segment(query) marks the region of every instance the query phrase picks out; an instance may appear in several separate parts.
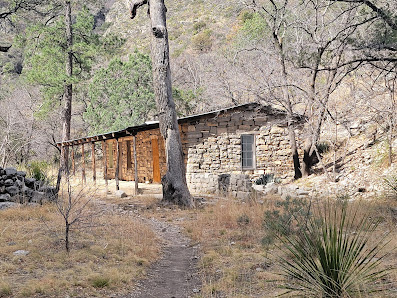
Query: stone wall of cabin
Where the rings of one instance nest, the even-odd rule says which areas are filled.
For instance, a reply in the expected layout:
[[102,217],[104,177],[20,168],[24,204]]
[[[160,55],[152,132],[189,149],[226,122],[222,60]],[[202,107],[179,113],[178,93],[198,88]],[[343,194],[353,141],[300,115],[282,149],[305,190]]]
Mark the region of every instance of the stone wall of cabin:
[[[250,195],[252,181],[266,173],[272,173],[277,177],[283,180],[293,178],[293,164],[290,155],[290,149],[287,128],[285,124],[285,116],[267,111],[255,110],[248,110],[222,113],[216,117],[208,117],[182,124],[182,139],[187,166],[187,180],[189,188],[193,194],[214,193],[222,194],[228,193],[235,197],[246,198]],[[242,134],[253,134],[255,141],[255,168],[243,171],[241,157],[241,138]]]
[[[190,191],[194,194],[215,194],[224,195],[228,194],[240,198],[248,198],[252,189],[252,181],[264,174],[273,174],[281,180],[292,179],[294,174],[287,129],[283,112],[266,107],[256,108],[248,109],[222,111],[217,114],[205,115],[184,119],[180,126],[187,181]],[[161,176],[165,175],[166,169],[165,144],[158,128],[140,132],[136,135],[137,141],[138,175],[140,183],[153,180],[153,163],[152,138],[157,138],[159,147],[160,172]],[[121,147],[120,180],[134,181],[133,136],[128,136],[120,139]],[[241,153],[241,137],[244,133],[254,135],[255,145],[255,165],[253,169],[246,170],[242,168]],[[112,180],[115,176],[116,160],[116,140],[107,140],[107,144],[113,143],[113,168],[109,168],[109,149],[107,150],[108,166],[108,178]],[[131,166],[127,165],[127,144],[130,140],[131,151]],[[301,135],[297,127],[297,136]]]

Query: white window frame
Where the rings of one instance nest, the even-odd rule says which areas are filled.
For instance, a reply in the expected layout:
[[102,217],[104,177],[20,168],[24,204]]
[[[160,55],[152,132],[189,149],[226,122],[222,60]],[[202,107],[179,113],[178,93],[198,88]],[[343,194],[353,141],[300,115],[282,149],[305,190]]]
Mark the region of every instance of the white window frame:
[[[241,164],[242,170],[252,170],[256,168],[256,135],[254,134],[243,134],[240,136],[241,144]],[[243,163],[243,157],[243,136],[251,136],[253,141],[252,142],[252,166],[244,166]]]

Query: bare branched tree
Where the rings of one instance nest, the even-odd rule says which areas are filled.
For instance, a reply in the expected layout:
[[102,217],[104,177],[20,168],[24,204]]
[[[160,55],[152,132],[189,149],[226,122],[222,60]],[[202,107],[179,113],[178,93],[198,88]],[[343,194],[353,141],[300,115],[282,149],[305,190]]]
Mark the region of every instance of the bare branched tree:
[[90,224],[92,220],[94,215],[91,210],[88,209],[91,199],[87,197],[86,191],[82,188],[76,192],[72,190],[72,187],[70,183],[69,176],[65,176],[66,180],[65,186],[67,190],[63,189],[61,194],[56,198],[56,206],[59,214],[62,216],[64,225],[64,235],[65,249],[69,254],[70,248],[70,233],[73,228],[82,228]]

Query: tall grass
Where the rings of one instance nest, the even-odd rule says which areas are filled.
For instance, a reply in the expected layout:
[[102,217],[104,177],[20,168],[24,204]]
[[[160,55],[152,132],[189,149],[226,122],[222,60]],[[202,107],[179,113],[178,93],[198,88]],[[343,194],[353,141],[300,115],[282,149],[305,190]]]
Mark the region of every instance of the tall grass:
[[347,204],[332,204],[328,202],[322,207],[317,207],[307,221],[307,229],[301,230],[299,234],[292,235],[280,238],[284,244],[288,257],[282,258],[283,275],[292,282],[284,286],[289,290],[287,293],[298,291],[306,296],[317,297],[348,297],[353,294],[357,294],[366,290],[370,291],[369,285],[384,276],[388,272],[378,267],[384,257],[382,250],[385,244],[384,239],[371,243],[371,236],[378,226],[379,220],[366,216],[358,216],[357,209],[352,212]]

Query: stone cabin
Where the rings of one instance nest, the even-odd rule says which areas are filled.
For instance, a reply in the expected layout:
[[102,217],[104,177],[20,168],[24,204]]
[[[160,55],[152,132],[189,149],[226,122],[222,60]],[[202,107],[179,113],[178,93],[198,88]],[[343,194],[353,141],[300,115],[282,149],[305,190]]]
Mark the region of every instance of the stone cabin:
[[[289,144],[285,112],[274,108],[256,103],[249,103],[206,113],[185,117],[178,120],[180,128],[188,187],[193,194],[218,193],[228,193],[237,197],[243,197],[248,195],[251,187],[251,181],[266,173],[271,173],[283,180],[292,178],[294,173]],[[71,146],[102,141],[102,147],[104,154],[104,167],[105,179],[116,179],[132,181],[137,177],[139,182],[160,183],[162,178],[166,171],[166,162],[164,141],[160,133],[158,122],[154,121],[138,126],[130,127],[120,131],[59,143],[64,146]],[[296,117],[296,129],[300,130],[301,119]]]

